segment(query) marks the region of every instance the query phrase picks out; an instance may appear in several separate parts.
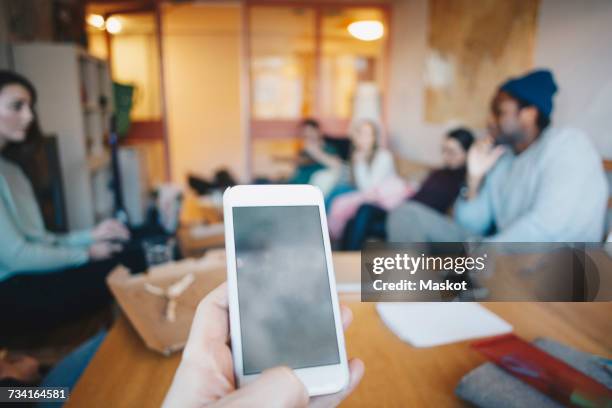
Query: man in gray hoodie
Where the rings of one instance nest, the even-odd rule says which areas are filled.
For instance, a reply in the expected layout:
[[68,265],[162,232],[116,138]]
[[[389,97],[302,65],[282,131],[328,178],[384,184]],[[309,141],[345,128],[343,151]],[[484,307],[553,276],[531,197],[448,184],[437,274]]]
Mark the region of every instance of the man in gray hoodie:
[[454,221],[414,202],[407,202],[390,213],[387,222],[388,240],[392,242],[444,242],[474,240],[506,242],[599,242],[603,239],[608,188],[600,156],[584,133],[578,129],[550,127],[550,116],[553,110],[553,97],[557,90],[552,74],[546,70],[539,70],[507,81],[500,87],[493,99],[488,127],[489,135],[474,144],[468,154],[467,177],[465,186],[455,204]]

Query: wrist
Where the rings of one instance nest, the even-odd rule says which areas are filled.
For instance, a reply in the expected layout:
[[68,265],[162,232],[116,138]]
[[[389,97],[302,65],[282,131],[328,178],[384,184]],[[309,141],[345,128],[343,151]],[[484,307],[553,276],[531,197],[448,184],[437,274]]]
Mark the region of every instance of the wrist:
[[469,200],[475,198],[478,194],[480,187],[482,183],[483,177],[478,175],[468,175],[467,180],[465,194],[465,198]]

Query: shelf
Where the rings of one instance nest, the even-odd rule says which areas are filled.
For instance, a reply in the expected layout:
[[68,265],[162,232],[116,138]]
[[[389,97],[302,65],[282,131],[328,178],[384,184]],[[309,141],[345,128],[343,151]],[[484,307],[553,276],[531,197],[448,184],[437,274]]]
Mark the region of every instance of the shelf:
[[[47,43],[28,43],[16,44],[12,47],[15,69],[29,78],[37,88],[45,91],[40,93],[37,102],[38,113],[44,118],[45,132],[58,135],[58,146],[67,221],[69,230],[88,228],[94,225],[94,218],[106,211],[107,205],[105,200],[113,200],[108,181],[111,168],[111,154],[105,143],[109,130],[110,117],[113,107],[111,75],[107,61],[89,55],[85,49],[73,44]],[[106,106],[101,104],[101,100],[107,100]],[[61,93],[61,99],[58,104],[58,97]]]

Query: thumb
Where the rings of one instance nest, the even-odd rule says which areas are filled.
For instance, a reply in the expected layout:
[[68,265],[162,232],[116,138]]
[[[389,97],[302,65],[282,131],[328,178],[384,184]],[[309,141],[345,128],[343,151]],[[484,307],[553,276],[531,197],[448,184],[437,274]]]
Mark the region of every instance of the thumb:
[[506,151],[506,147],[502,145],[497,145],[493,150],[491,155],[492,155],[494,161],[497,161]]
[[247,385],[219,400],[213,407],[249,407],[255,404],[272,408],[295,407],[306,407],[309,401],[309,397],[305,387],[292,370],[286,367],[277,367],[265,371],[255,380]]

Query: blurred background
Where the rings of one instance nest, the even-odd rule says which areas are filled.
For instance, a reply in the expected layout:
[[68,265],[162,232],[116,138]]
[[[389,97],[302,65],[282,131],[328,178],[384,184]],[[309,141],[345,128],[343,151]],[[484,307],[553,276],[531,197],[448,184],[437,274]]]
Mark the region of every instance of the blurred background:
[[501,81],[535,67],[551,68],[560,86],[552,124],[577,126],[585,130],[605,158],[612,158],[612,141],[606,109],[612,105],[612,55],[610,51],[612,3],[605,0],[591,0],[587,6],[570,0],[480,1],[477,8],[470,0],[235,1],[1,0],[0,5],[0,66],[16,70],[32,80],[39,93],[38,111],[43,131],[58,137],[67,229],[88,227],[111,212],[112,200],[104,190],[108,183],[108,124],[111,111],[118,117],[129,211],[134,219],[142,218],[144,202],[134,192],[144,192],[165,181],[186,186],[188,174],[207,179],[223,168],[238,181],[248,182],[258,178],[278,180],[290,176],[301,145],[297,127],[304,117],[317,118],[326,137],[345,139],[353,122],[367,117],[380,125],[384,143],[394,152],[400,173],[440,164],[439,146],[446,130],[462,124],[482,132],[491,96]]

